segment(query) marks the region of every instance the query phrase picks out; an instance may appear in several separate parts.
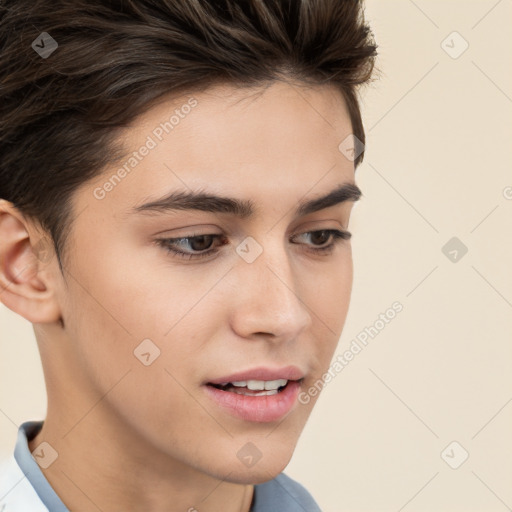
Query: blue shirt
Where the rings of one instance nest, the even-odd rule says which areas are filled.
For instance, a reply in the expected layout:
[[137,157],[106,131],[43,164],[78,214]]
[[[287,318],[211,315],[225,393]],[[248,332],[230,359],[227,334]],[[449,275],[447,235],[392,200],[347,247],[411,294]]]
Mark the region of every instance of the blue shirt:
[[[42,428],[43,421],[28,421],[20,425],[13,455],[8,459],[0,463],[0,512],[70,512],[53,489],[44,475],[29,449],[28,442],[33,439]],[[286,475],[282,473],[272,480],[254,486],[253,502],[249,512],[322,512],[310,494],[303,486]]]

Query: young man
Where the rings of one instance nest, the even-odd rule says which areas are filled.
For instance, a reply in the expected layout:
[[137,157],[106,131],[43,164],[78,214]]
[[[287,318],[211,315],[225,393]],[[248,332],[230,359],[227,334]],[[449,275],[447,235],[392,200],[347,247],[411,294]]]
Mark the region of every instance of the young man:
[[125,0],[70,0],[54,2],[7,0],[0,7],[0,298],[3,304],[32,323],[40,352],[48,396],[46,419],[21,423],[14,452],[0,473],[0,511],[189,511],[210,512],[317,511],[319,507],[306,489],[283,473],[318,396],[312,391],[327,371],[346,319],[352,284],[352,259],[348,227],[351,208],[360,195],[353,173],[363,157],[364,135],[355,87],[370,80],[377,48],[356,0]]

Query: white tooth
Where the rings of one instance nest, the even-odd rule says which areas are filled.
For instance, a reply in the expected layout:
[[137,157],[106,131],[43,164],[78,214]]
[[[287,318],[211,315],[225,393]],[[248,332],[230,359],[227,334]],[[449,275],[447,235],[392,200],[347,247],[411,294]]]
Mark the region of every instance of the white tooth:
[[269,381],[265,381],[265,390],[276,390],[281,387],[286,385],[288,381],[285,379],[277,379],[279,380]]
[[241,390],[234,390],[234,393],[243,395],[248,396],[268,396],[277,394],[278,392],[277,390],[261,391],[260,392],[256,394],[245,392]]
[[247,388],[251,390],[264,390],[265,388],[265,383],[264,381],[252,380],[248,380],[247,383]]
[[233,386],[240,387],[247,387],[247,381],[236,381],[231,383]]

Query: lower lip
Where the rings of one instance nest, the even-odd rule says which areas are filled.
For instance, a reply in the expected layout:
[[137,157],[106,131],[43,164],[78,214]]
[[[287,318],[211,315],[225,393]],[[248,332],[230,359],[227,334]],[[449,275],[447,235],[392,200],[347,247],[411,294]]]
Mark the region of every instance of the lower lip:
[[269,422],[276,421],[282,418],[290,412],[297,400],[301,384],[297,381],[290,381],[286,387],[280,392],[276,394],[267,396],[249,396],[227,391],[223,391],[207,384],[205,388],[210,397],[215,402],[233,415],[246,421],[257,422]]

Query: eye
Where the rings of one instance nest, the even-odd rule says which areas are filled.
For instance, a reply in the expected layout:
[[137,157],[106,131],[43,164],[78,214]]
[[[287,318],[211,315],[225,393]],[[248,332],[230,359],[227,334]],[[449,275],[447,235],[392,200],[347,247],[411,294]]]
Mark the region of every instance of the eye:
[[[317,241],[322,246],[318,248],[317,244],[313,244],[313,248],[308,250],[316,253],[325,254],[329,254],[335,249],[336,245],[340,243],[344,240],[347,240],[351,238],[351,233],[345,230],[329,229],[325,229],[327,230],[312,231],[304,233],[298,236],[311,236],[312,239]],[[331,239],[331,243],[324,245],[325,241]]]
[[[215,253],[219,250],[210,248],[212,244],[213,240],[222,238],[226,240],[224,235],[212,234],[204,234],[185,237],[159,239],[155,241],[169,253],[185,259],[201,259]],[[192,252],[177,249],[177,247],[185,245],[192,248]],[[202,251],[204,252],[194,253],[194,251]]]
[[[197,259],[205,258],[219,252],[218,248],[212,248],[212,244],[214,240],[220,240],[218,247],[225,245],[228,241],[224,234],[203,234],[176,238],[166,238],[154,240],[156,243],[163,248],[167,253],[180,258],[189,259]],[[317,254],[329,254],[335,249],[336,245],[351,238],[351,233],[344,230],[330,229],[320,230],[307,232],[297,235],[291,238],[306,237],[311,237],[313,244],[305,250]],[[182,250],[177,247],[188,247],[192,250]],[[326,244],[329,239],[330,243]]]

